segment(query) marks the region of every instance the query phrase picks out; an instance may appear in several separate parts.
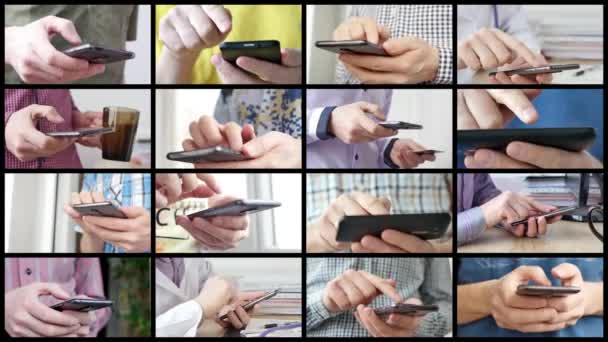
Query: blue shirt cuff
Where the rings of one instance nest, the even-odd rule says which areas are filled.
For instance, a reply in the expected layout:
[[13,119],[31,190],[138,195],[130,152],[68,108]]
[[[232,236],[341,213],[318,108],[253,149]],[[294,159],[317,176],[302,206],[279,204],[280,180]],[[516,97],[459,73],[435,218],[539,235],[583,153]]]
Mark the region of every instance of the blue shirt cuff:
[[331,114],[336,107],[332,106],[333,107],[328,107],[324,108],[320,115],[319,122],[317,126],[316,133],[317,137],[321,140],[327,140],[335,137],[329,130],[329,125]]

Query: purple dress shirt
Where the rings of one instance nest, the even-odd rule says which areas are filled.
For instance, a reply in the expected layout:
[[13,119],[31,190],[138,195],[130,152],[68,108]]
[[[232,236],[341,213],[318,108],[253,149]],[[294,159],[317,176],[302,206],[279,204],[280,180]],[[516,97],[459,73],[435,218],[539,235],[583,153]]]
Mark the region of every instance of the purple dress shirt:
[[495,197],[502,193],[495,186],[488,174],[481,174],[467,173],[467,174],[457,174],[457,220],[458,224],[457,231],[457,240],[459,245],[469,242],[477,238],[485,228],[486,223],[482,212],[480,206]]
[[[345,105],[360,101],[365,101],[378,105],[383,113],[387,114],[390,107],[392,95],[392,89],[312,89],[307,91],[306,152],[307,168],[390,168],[384,161],[384,150],[392,138],[383,138],[369,143],[351,144],[346,144],[334,137],[324,140],[317,134],[322,112],[325,108]],[[387,116],[386,120],[390,120]]]
[[178,287],[179,287],[184,276],[185,270],[185,264],[183,258],[156,258],[155,264],[156,268],[160,271],[166,276]]

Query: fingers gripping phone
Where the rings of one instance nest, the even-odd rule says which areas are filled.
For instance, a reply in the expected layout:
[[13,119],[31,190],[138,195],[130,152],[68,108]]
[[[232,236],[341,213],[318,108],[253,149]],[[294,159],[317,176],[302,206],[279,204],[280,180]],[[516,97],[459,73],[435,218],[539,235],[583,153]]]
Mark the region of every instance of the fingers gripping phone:
[[276,201],[256,200],[235,200],[235,201],[219,206],[210,208],[187,215],[187,217],[191,220],[197,217],[204,218],[209,218],[217,216],[238,216],[255,213],[261,211],[278,207],[282,204]]
[[499,72],[504,72],[507,76],[518,75],[537,75],[542,74],[557,73],[561,72],[565,70],[575,70],[580,68],[580,64],[563,64],[559,65],[551,65],[536,67],[532,67],[501,71],[490,72],[488,76],[495,76]]
[[135,53],[121,49],[114,49],[101,47],[88,44],[83,44],[63,51],[63,53],[71,57],[76,58],[83,59],[95,64],[108,64],[135,58]]
[[73,204],[72,207],[79,213],[83,216],[96,216],[105,217],[124,218],[128,217],[122,212],[118,206],[108,200],[103,202],[87,203],[77,204]]
[[537,218],[544,217],[547,219],[549,219],[556,216],[567,214],[580,208],[577,206],[571,206],[573,207],[569,207],[561,208],[557,210],[547,213],[530,216],[528,218],[513,222],[511,224],[512,227],[515,227],[521,224],[525,224],[527,223],[529,218]]
[[85,128],[72,131],[61,131],[49,132],[45,133],[47,136],[61,138],[75,138],[103,134],[109,133],[114,130],[110,127],[96,127],[94,128]]
[[[277,295],[280,291],[280,289],[276,289],[276,290],[271,291],[258,298],[248,302],[240,306],[246,311],[248,311],[252,309],[257,304],[261,302],[271,298]],[[228,317],[228,313],[225,314],[219,317],[220,320],[224,320]]]
[[390,306],[382,307],[374,309],[374,312],[378,315],[401,314],[405,315],[418,316],[422,316],[428,314],[426,313],[435,312],[439,309],[437,305],[421,305],[401,303],[397,303]]
[[317,41],[315,44],[317,47],[334,53],[342,53],[365,54],[370,55],[389,56],[389,54],[380,46],[364,40],[328,40],[324,41]]
[[73,298],[53,305],[49,308],[59,311],[63,311],[67,310],[85,312],[92,311],[108,307],[113,305],[113,301],[109,300],[89,299],[77,298]]
[[520,295],[531,296],[554,297],[560,297],[578,293],[581,288],[573,286],[569,287],[561,286],[550,286],[528,285],[522,285],[517,286],[516,294]]
[[280,42],[276,40],[261,40],[257,41],[244,41],[224,42],[219,46],[223,59],[234,64],[238,58],[242,56],[254,58],[277,64],[281,64],[281,59]]
[[451,221],[451,216],[446,213],[438,213],[434,214],[406,214],[384,215],[352,216],[346,216],[339,222],[336,240],[346,242],[355,242],[359,241],[366,235],[370,235],[379,237],[385,229],[393,229],[405,233],[414,235],[422,239],[435,239],[441,237],[447,229]]
[[240,151],[236,151],[222,146],[217,146],[215,147],[207,148],[190,151],[169,152],[166,157],[170,160],[192,163],[204,162],[217,162],[240,161],[249,159],[243,155]]

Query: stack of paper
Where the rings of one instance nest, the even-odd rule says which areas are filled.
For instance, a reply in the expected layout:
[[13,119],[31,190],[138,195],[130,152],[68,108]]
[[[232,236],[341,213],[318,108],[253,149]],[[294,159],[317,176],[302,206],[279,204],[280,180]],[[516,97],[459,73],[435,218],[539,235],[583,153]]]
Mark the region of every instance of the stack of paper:
[[272,291],[278,288],[280,289],[279,293],[273,297],[258,304],[259,309],[258,309],[257,314],[262,315],[302,315],[302,292],[300,284],[282,284],[277,286],[252,287],[248,287],[246,291],[262,291],[267,292]]
[[550,58],[571,59],[590,59],[599,60],[603,59],[603,9],[601,5],[562,5],[535,5],[525,7],[529,17],[529,22],[541,45],[541,49],[544,55]]

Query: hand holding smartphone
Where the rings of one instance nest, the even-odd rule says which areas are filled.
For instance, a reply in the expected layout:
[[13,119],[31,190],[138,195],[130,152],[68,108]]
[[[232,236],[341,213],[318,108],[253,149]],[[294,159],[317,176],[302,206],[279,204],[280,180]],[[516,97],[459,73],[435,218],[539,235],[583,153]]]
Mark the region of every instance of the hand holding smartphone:
[[558,73],[567,70],[575,70],[580,68],[580,64],[562,64],[560,65],[549,65],[537,67],[530,67],[510,70],[490,72],[488,76],[495,76],[499,72],[504,72],[507,76],[518,75],[534,75],[554,73]]
[[577,206],[573,206],[571,207],[567,207],[558,209],[554,211],[547,213],[540,214],[529,216],[528,218],[513,222],[511,224],[512,227],[515,227],[521,224],[525,224],[527,223],[529,218],[537,218],[544,217],[547,219],[549,219],[556,216],[567,214],[580,208]]
[[[276,290],[271,291],[256,299],[250,301],[240,306],[246,311],[248,311],[252,309],[257,304],[261,302],[271,298],[277,295],[280,291],[280,289],[276,289]],[[228,313],[225,314],[219,317],[220,321],[221,320],[227,319],[228,315]]]
[[92,128],[84,128],[71,131],[57,131],[44,133],[48,136],[59,138],[76,138],[94,135],[98,135],[103,134],[110,133],[114,130],[110,127],[96,127]]
[[207,148],[190,151],[185,151],[171,152],[166,155],[169,160],[191,163],[208,162],[217,162],[240,161],[249,159],[243,155],[242,152],[233,150],[222,146],[217,146],[215,147]]
[[96,216],[105,217],[124,218],[128,217],[122,212],[118,206],[108,200],[103,202],[85,203],[70,205],[82,216]]

